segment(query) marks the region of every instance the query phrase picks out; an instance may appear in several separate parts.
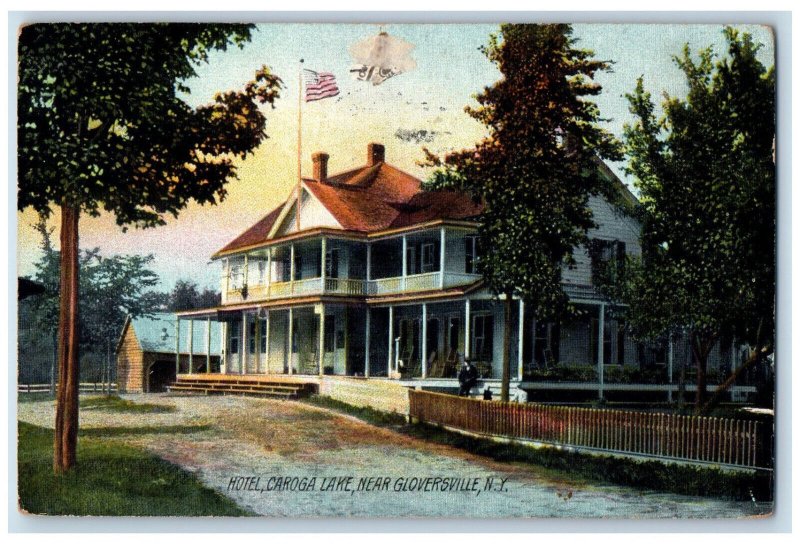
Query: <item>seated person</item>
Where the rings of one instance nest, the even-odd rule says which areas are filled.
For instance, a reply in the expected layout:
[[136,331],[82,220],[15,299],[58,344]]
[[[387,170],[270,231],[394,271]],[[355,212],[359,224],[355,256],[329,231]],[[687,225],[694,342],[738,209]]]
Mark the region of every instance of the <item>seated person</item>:
[[459,371],[458,378],[460,386],[459,392],[459,396],[469,396],[470,390],[478,383],[478,373],[477,369],[469,360],[465,360],[461,370]]

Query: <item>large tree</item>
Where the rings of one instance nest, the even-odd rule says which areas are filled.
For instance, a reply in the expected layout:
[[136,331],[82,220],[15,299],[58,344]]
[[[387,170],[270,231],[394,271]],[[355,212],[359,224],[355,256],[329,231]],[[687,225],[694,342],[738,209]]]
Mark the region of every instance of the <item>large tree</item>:
[[56,208],[61,209],[60,250],[59,383],[54,440],[54,470],[61,473],[74,466],[78,424],[78,227],[80,214],[98,215],[102,210],[112,213],[119,225],[154,226],[163,224],[165,214],[176,216],[190,201],[213,204],[225,196],[225,183],[236,176],[235,161],[244,158],[265,138],[265,117],[257,104],[275,103],[282,82],[264,66],[244,89],[217,94],[212,103],[192,109],[182,98],[198,64],[206,62],[212,50],[224,50],[231,45],[241,46],[250,38],[251,26],[224,24],[130,24],[35,24],[23,27],[19,34],[18,130],[19,210],[31,207],[46,215]]
[[594,80],[596,73],[609,69],[609,62],[594,59],[591,51],[577,48],[570,25],[505,24],[482,51],[502,74],[502,78],[477,96],[479,108],[466,107],[467,113],[487,127],[488,136],[472,148],[448,155],[442,160],[428,153],[428,164],[436,167],[427,186],[433,189],[456,189],[466,191],[483,204],[479,228],[480,268],[487,286],[504,301],[505,326],[504,331],[501,400],[508,401],[510,374],[510,324],[513,296],[525,300],[526,310],[540,320],[557,319],[566,311],[568,300],[561,286],[562,267],[574,264],[573,249],[586,242],[588,230],[595,225],[589,203],[589,196],[603,194],[611,198],[614,190],[609,179],[602,175],[596,162],[598,157],[620,159],[617,141],[598,126],[599,109],[589,98],[600,93],[601,87]]
[[628,262],[626,277],[616,294],[630,304],[629,320],[642,336],[655,337],[676,329],[688,331],[697,377],[696,405],[699,409],[705,398],[707,361],[712,348],[722,339],[744,341],[755,347],[750,366],[771,352],[774,338],[775,268],[775,176],[774,153],[775,119],[775,72],[758,61],[758,46],[749,35],[726,27],[727,55],[716,59],[710,47],[693,56],[688,46],[674,60],[685,75],[688,91],[685,99],[664,95],[662,116],[657,116],[655,105],[641,78],[628,98],[636,121],[624,128],[630,171],[641,194],[641,212],[643,221],[642,260]]

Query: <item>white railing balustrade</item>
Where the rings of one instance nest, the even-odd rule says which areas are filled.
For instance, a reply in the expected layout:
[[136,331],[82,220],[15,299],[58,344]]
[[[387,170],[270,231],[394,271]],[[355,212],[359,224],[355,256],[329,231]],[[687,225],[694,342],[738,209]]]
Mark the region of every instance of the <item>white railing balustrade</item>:
[[[355,296],[396,294],[397,293],[423,291],[439,289],[441,283],[441,271],[397,277],[382,278],[368,281],[359,279],[341,278],[310,278],[301,280],[252,285],[248,287],[248,300],[261,300],[311,295],[334,294]],[[452,272],[445,272],[443,284],[445,288],[472,283],[480,279],[481,275]],[[226,302],[239,302],[243,300],[240,289],[232,289],[227,292]]]
[[450,287],[460,285],[470,284],[481,279],[482,275],[478,274],[463,273],[451,272],[445,272],[444,285],[446,287]]
[[322,290],[322,280],[321,276],[316,278],[312,278],[295,281],[293,287],[293,295],[303,295],[320,294]]
[[362,295],[366,294],[367,288],[365,280],[336,278],[327,278],[325,282],[325,293],[352,295]]
[[269,290],[268,290],[270,298],[278,298],[283,297],[290,296],[292,292],[291,285],[292,282],[274,282],[269,285]]
[[422,291],[435,289],[439,287],[440,273],[438,272],[427,273],[410,275],[405,277],[405,286],[404,291]]
[[390,277],[370,281],[368,287],[368,295],[381,295],[402,292],[402,282],[403,278],[397,277]]

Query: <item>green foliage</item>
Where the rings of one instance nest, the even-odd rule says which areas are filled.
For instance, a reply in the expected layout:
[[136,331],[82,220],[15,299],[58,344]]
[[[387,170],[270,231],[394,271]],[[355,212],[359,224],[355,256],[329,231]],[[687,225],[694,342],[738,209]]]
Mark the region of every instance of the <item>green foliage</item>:
[[19,38],[18,128],[19,210],[29,207],[48,215],[53,204],[77,206],[85,213],[96,216],[103,209],[114,214],[119,225],[155,226],[164,223],[164,214],[175,215],[191,201],[214,204],[225,196],[224,182],[236,176],[235,160],[245,158],[266,136],[264,131],[266,120],[258,105],[276,101],[282,81],[263,66],[243,90],[218,93],[212,103],[191,109],[178,94],[191,92],[186,82],[196,75],[195,66],[208,60],[210,52],[249,41],[252,26],[228,24],[40,23],[22,27]]
[[383,412],[370,407],[359,407],[322,395],[313,395],[302,400],[302,402],[333,410],[353,416],[372,424],[384,426],[391,426],[404,425],[407,419],[402,415],[393,412],[391,413]]
[[65,475],[57,476],[53,474],[53,431],[20,422],[18,450],[19,507],[29,513],[57,515],[164,516],[241,516],[249,515],[231,500],[201,484],[195,476],[138,448],[128,446],[111,441],[83,438],[78,448],[80,465]]
[[[80,276],[79,303],[81,320],[80,335],[82,345],[89,350],[96,344],[104,347],[115,344],[127,315],[137,316],[146,315],[155,310],[158,300],[151,288],[157,284],[159,278],[149,267],[153,260],[153,256],[129,255],[102,256],[99,248],[81,251],[79,259]],[[37,263],[33,279],[46,287],[44,293],[25,301],[26,309],[30,310],[29,326],[46,334],[56,329],[58,323],[60,266],[60,252],[55,250],[51,241],[52,229],[48,228],[45,220],[42,216],[35,227],[42,237],[40,245],[42,256]]]
[[636,366],[625,365],[623,366],[607,366],[604,370],[604,381],[607,383],[625,383],[648,384],[663,384],[668,383],[667,367],[643,368]]
[[547,369],[541,368],[533,369],[527,372],[525,376],[526,380],[541,381],[570,382],[592,382],[597,380],[597,371],[595,366],[585,365],[559,365]]
[[92,409],[123,413],[160,413],[175,412],[175,406],[167,405],[148,403],[139,403],[124,399],[116,395],[103,395],[105,396],[85,397],[81,398],[79,404],[81,409]]
[[219,293],[206,288],[201,291],[195,281],[187,280],[178,280],[171,292],[164,296],[167,301],[166,308],[169,311],[179,311],[218,306],[221,300]]
[[701,386],[708,354],[718,338],[734,338],[771,350],[774,334],[775,272],[775,170],[774,159],[775,113],[775,71],[762,65],[755,56],[759,48],[748,35],[727,27],[728,55],[717,60],[712,49],[703,49],[695,59],[686,45],[681,56],[673,59],[685,74],[689,94],[683,99],[664,95],[663,116],[657,119],[655,106],[640,77],[634,92],[627,96],[636,121],[624,128],[630,171],[641,194],[639,214],[643,224],[642,259],[626,258],[624,280],[607,290],[614,297],[629,304],[626,318],[638,337],[655,338],[680,329],[689,331]]
[[610,134],[596,126],[600,118],[598,107],[590,98],[599,94],[602,88],[594,81],[595,74],[609,69],[611,63],[593,59],[591,51],[575,48],[570,25],[501,25],[501,36],[493,36],[484,52],[504,76],[476,97],[481,106],[465,110],[488,128],[488,136],[473,148],[450,154],[442,160],[428,153],[428,165],[436,167],[427,186],[436,189],[457,189],[467,192],[484,205],[479,233],[481,254],[480,269],[489,288],[498,294],[514,294],[526,300],[526,309],[541,319],[555,319],[566,309],[567,298],[561,287],[561,265],[574,263],[573,249],[586,241],[586,233],[594,224],[588,203],[589,195],[613,194],[612,182],[598,170],[597,157],[620,158],[617,143]]

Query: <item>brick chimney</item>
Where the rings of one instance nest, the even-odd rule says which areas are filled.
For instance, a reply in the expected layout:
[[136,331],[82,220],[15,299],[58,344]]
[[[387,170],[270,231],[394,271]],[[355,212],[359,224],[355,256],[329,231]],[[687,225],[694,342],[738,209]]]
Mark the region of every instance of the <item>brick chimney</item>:
[[367,166],[373,166],[377,164],[385,161],[385,148],[382,144],[374,143],[368,143]]
[[327,178],[327,166],[329,155],[323,152],[317,152],[312,155],[313,169],[313,179],[317,181],[325,181]]

